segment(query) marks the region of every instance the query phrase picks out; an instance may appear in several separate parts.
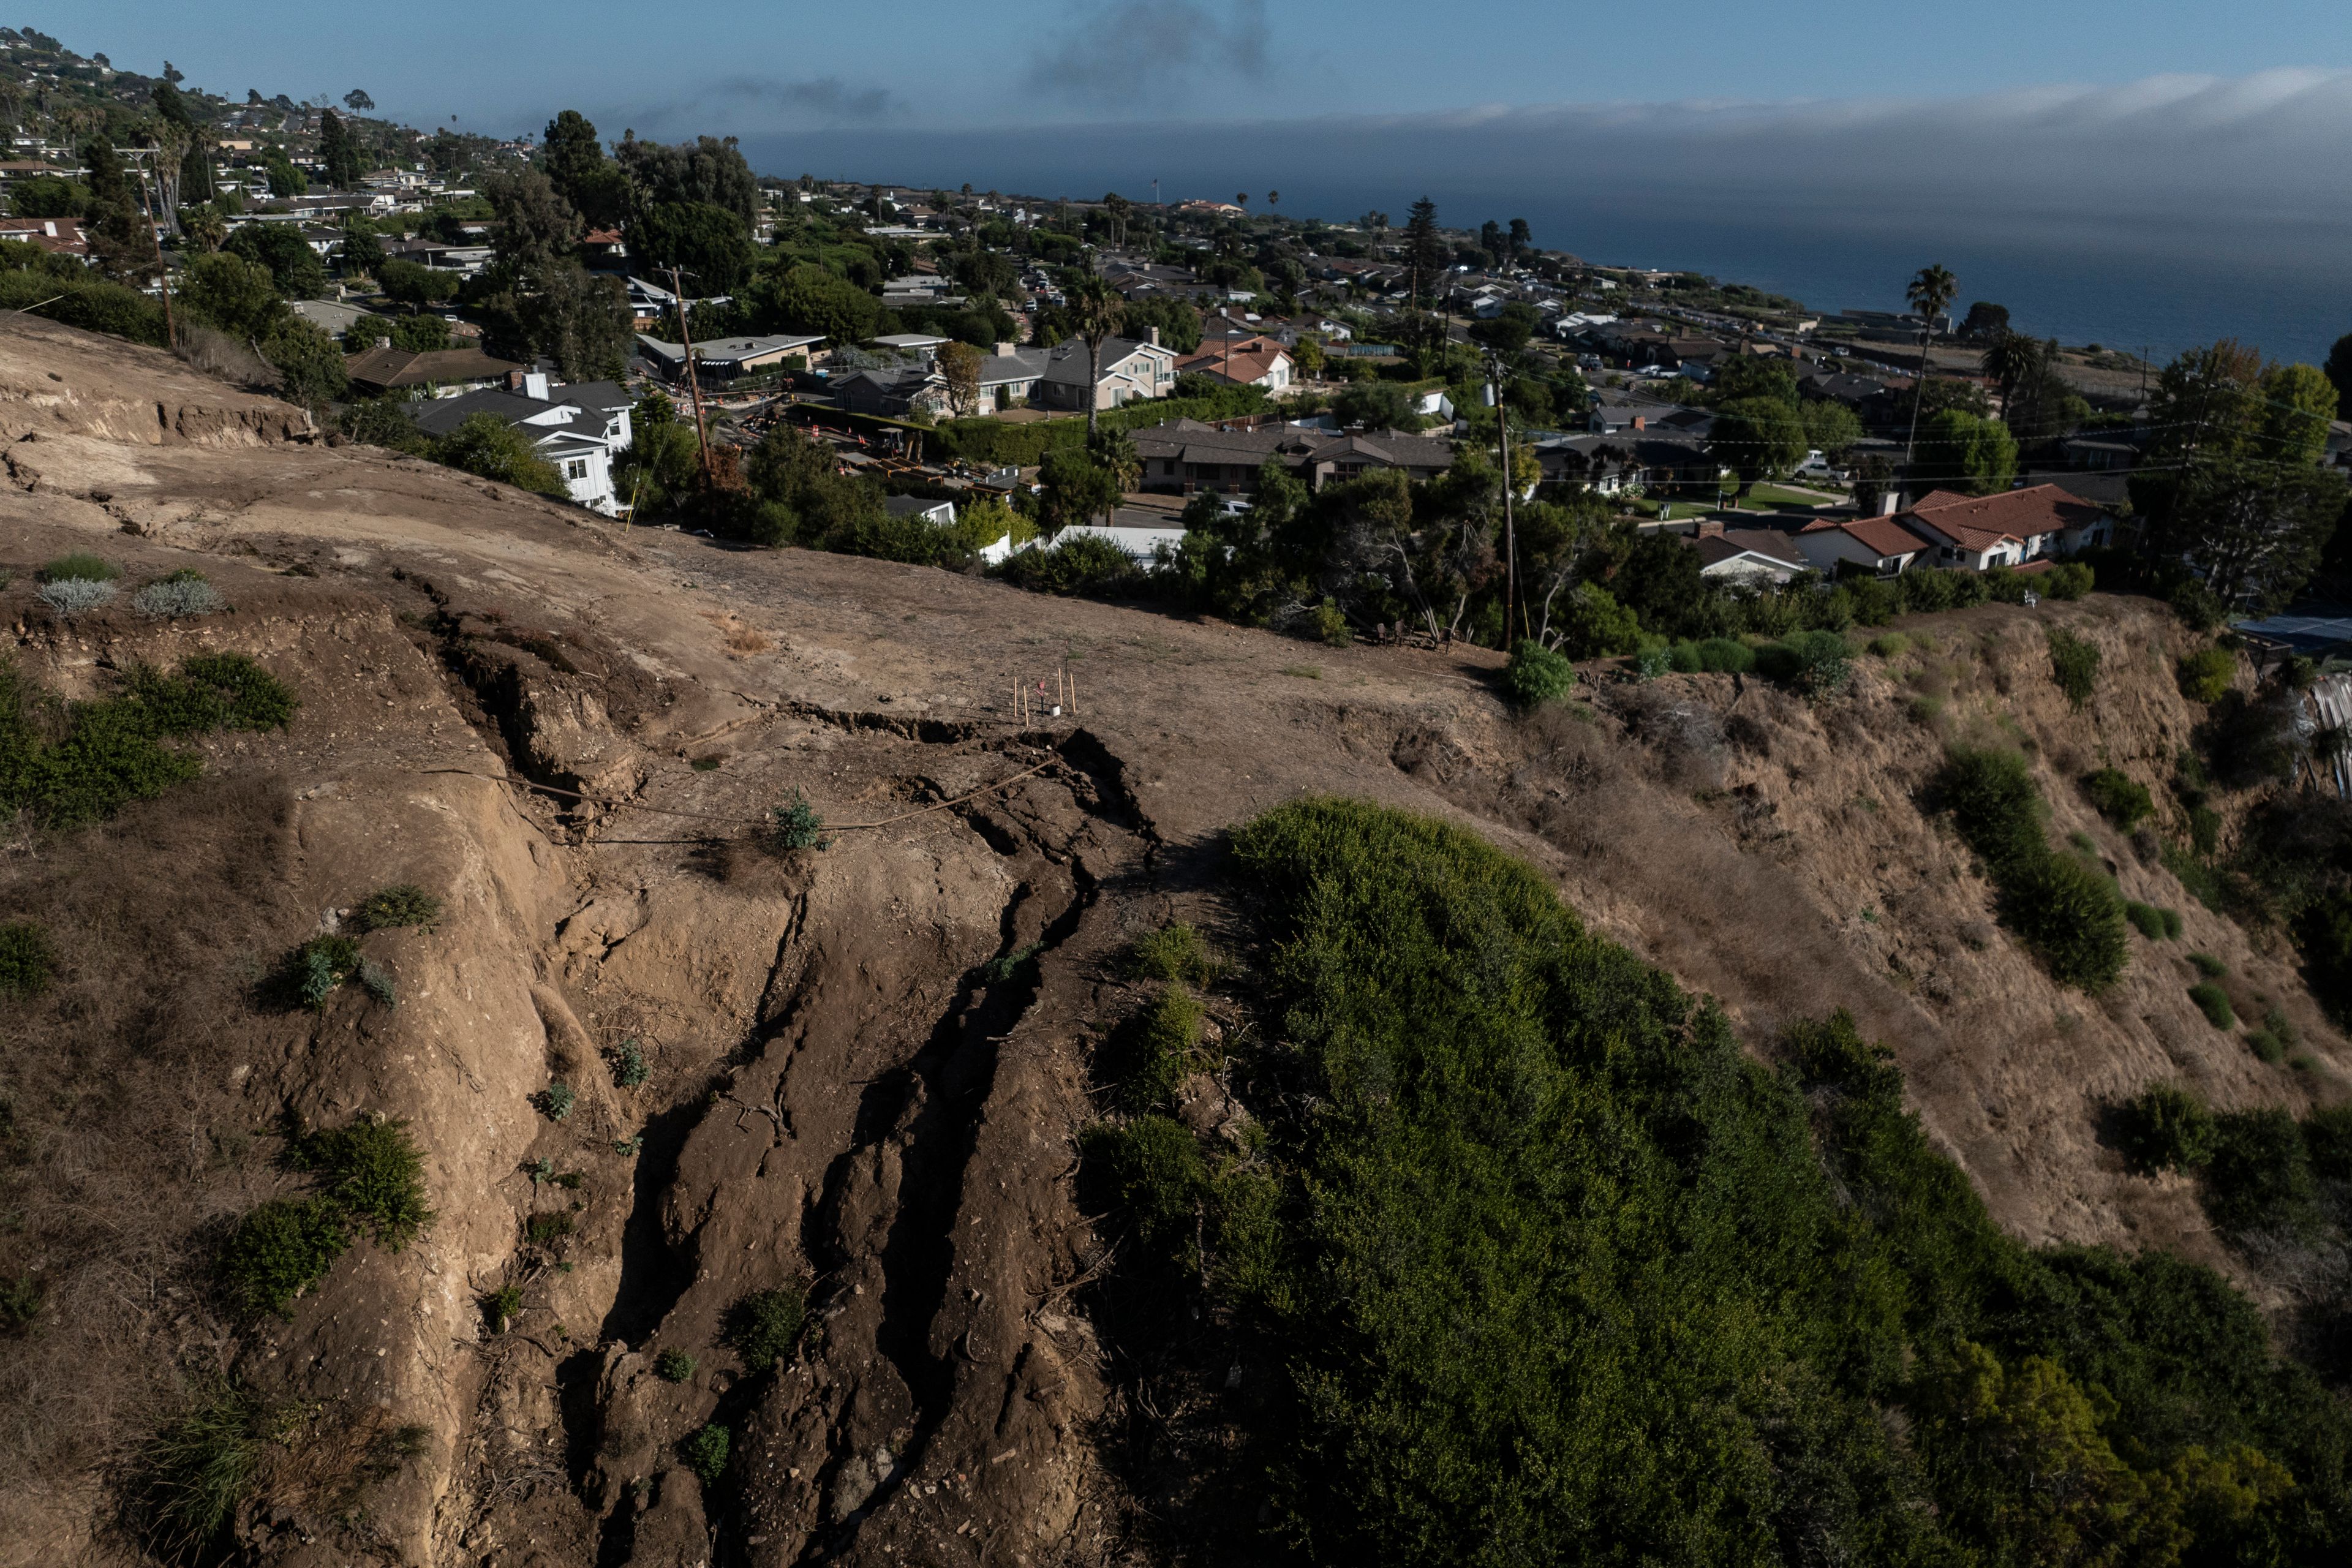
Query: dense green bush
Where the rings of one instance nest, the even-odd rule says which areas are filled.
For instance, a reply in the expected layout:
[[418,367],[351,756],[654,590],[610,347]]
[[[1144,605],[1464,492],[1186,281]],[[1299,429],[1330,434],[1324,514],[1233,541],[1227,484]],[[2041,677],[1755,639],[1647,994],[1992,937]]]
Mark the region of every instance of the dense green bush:
[[1060,538],[1056,542],[1013,553],[995,572],[1007,581],[1025,590],[1066,596],[1078,595],[1114,599],[1143,596],[1148,584],[1144,572],[1120,545],[1096,533]]
[[1579,677],[1571,661],[1563,654],[1525,638],[1514,643],[1502,679],[1506,698],[1515,708],[1528,709],[1566,697],[1571,692]]
[[684,1384],[694,1376],[698,1363],[693,1356],[678,1349],[669,1348],[663,1351],[656,1356],[654,1370],[662,1380],[673,1384]]
[[220,1273],[231,1304],[243,1317],[253,1318],[272,1314],[290,1318],[290,1303],[325,1275],[350,1243],[349,1229],[334,1205],[320,1197],[270,1199],[246,1214],[230,1237],[221,1258]]
[[2221,1114],[2215,1118],[2213,1152],[2206,1169],[2202,1194],[2205,1210],[2217,1226],[2231,1232],[2304,1228],[2313,1221],[2315,1192],[2311,1165],[2302,1132],[2293,1117],[2284,1110],[2268,1109]]
[[218,1268],[231,1304],[246,1317],[290,1316],[290,1303],[323,1276],[361,1230],[389,1250],[398,1251],[436,1217],[425,1202],[421,1152],[409,1136],[405,1121],[362,1119],[344,1128],[301,1134],[289,1139],[282,1162],[289,1168],[316,1176],[318,1191],[311,1196],[269,1199],[245,1215],[225,1247]]
[[2084,792],[2097,811],[2121,830],[2127,832],[2155,811],[2152,797],[2147,787],[2118,769],[2102,768],[2084,779]]
[[2221,986],[2210,982],[2202,982],[2189,988],[2189,995],[2213,1027],[2220,1030],[2230,1030],[2235,1027],[2236,1016],[2227,992]]
[[2119,1141],[2126,1154],[2142,1170],[2194,1169],[2209,1163],[2215,1148],[2215,1120],[2200,1100],[2181,1086],[2160,1083],[2123,1105],[2117,1116]]
[[2095,586],[2095,579],[2093,567],[2084,563],[2070,562],[2057,565],[2042,576],[2042,589],[2049,598],[2063,601],[2074,601],[2085,596]]
[[1852,678],[1851,647],[1840,634],[1826,629],[1801,632],[1782,641],[1755,649],[1754,667],[1758,672],[1812,697],[1827,697],[1843,689]]
[[2186,955],[2187,961],[2200,974],[2208,979],[2216,979],[2228,975],[2228,965],[2216,956],[2203,952],[2195,952]]
[[2126,918],[2148,941],[2163,940],[2168,933],[2162,911],[2158,907],[2137,901],[2127,901],[2126,905]]
[[398,884],[381,889],[362,900],[356,911],[355,923],[365,932],[413,927],[429,930],[436,923],[442,910],[439,899],[414,884]]
[[178,1563],[221,1560],[215,1550],[236,1511],[258,1482],[268,1447],[289,1437],[299,1417],[299,1407],[273,1405],[252,1391],[224,1382],[199,1386],[184,1410],[163,1425],[133,1456],[128,1483],[128,1522],[148,1552],[162,1562]]
[[2202,649],[2179,660],[2179,672],[2180,689],[2191,700],[2208,704],[2217,701],[2232,685],[2236,668],[2236,658],[2227,650],[2216,647]]
[[[1236,1076],[1264,1075],[1265,1152],[1213,1153],[1175,1120],[1148,1115],[1083,1139],[1082,1172],[1120,1212],[1139,1311],[1162,1311],[1171,1331],[1202,1331],[1184,1306],[1202,1278],[1281,1384],[1240,1484],[1265,1500],[1286,1552],[1303,1563],[1425,1564],[1848,1562],[1904,1564],[2099,1561],[2326,1561],[2347,1542],[2347,1415],[2311,1378],[2271,1355],[2261,1316],[2212,1273],[2159,1254],[2026,1248],[2005,1235],[1905,1109],[1899,1074],[1843,1016],[1790,1031],[1778,1075],[1749,1059],[1721,1016],[1630,955],[1586,933],[1540,876],[1453,827],[1344,802],[1288,805],[1235,834],[1236,870],[1271,956],[1265,1005],[1283,1028]],[[2236,1510],[2213,1505],[2216,1463],[2242,1482]],[[2104,1558],[2069,1555],[2084,1520],[2095,1521]]]
[[2060,983],[2095,993],[2111,985],[2129,958],[2125,901],[2110,878],[2072,856],[2051,851],[2042,824],[2042,802],[2021,757],[2007,752],[1954,747],[1938,778],[1937,792],[1969,847],[1978,854],[2000,890],[2001,916]]
[[737,1300],[727,1312],[723,1331],[726,1342],[735,1349],[747,1370],[757,1372],[791,1354],[799,1341],[806,1319],[805,1295],[794,1289],[776,1289],[750,1293]]
[[1136,976],[1206,986],[1213,982],[1220,968],[1215,952],[1199,931],[1188,923],[1175,922],[1137,939],[1129,947],[1127,967]]
[[74,552],[55,559],[44,564],[36,574],[42,583],[52,584],[72,581],[113,582],[122,577],[121,569],[111,562],[90,552]]
[[2101,662],[2101,652],[2095,644],[2058,626],[2046,627],[2046,638],[2052,661],[2053,680],[2076,712],[2085,708],[2095,690]]
[[1121,1102],[1132,1110],[1143,1110],[1162,1103],[1192,1068],[1193,1055],[1200,1043],[1202,1017],[1200,1006],[1180,984],[1163,985],[1148,1004],[1122,1026],[1113,1043]]
[[731,1446],[731,1433],[726,1426],[707,1424],[680,1443],[678,1451],[685,1467],[707,1485],[717,1481],[726,1468]]
[[47,987],[56,965],[55,952],[41,926],[29,921],[14,921],[0,925],[0,997],[21,1000],[35,996]]

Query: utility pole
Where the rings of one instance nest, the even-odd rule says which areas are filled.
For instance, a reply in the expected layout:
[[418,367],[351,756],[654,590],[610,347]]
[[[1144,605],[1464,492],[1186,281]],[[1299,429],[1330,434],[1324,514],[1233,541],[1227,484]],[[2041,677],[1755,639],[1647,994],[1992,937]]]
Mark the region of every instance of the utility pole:
[[[159,285],[166,321],[167,346],[175,350],[177,346],[176,331],[168,280],[168,269],[161,246],[149,184],[149,165],[141,160],[138,164],[141,174],[142,205],[148,220],[148,228],[154,252]],[[134,155],[146,150],[133,150]]]
[[1489,353],[1490,376],[1489,392],[1496,413],[1506,531],[1507,584],[1505,642],[1509,643],[1515,611],[1521,622],[1520,636],[1526,636],[1524,605],[1520,603],[1516,585],[1516,551],[1513,493],[1514,489],[1507,437],[1507,410],[1504,396],[1505,385],[1500,355]]
[[680,328],[684,371],[688,379],[696,423],[700,465],[707,487],[711,479],[711,466],[705,418],[679,268],[669,268]]

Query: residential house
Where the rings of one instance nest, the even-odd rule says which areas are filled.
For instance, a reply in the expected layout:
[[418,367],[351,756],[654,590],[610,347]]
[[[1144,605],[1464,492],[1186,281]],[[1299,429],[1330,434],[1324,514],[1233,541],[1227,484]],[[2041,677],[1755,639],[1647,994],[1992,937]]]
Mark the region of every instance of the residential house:
[[1092,385],[1088,384],[1087,344],[1080,339],[1069,339],[1047,351],[1045,367],[1030,396],[1048,407],[1067,410],[1116,407],[1129,402],[1166,396],[1172,392],[1176,374],[1176,353],[1160,344],[1156,326],[1146,340],[1107,338],[1101,342]]
[[1206,374],[1228,384],[1259,386],[1273,394],[1288,390],[1294,383],[1294,363],[1281,344],[1261,335],[1237,339],[1204,338],[1199,351],[1177,363],[1178,373]]
[[353,386],[367,394],[492,387],[503,384],[510,374],[523,371],[523,365],[494,358],[477,347],[411,353],[383,343],[346,359],[346,372]]
[[1921,554],[1933,550],[1929,542],[1890,515],[1846,519],[1822,519],[1804,527],[1793,538],[1794,544],[1812,568],[1831,575],[1863,574],[1882,577],[1895,576],[1908,569]]
[[2114,520],[2103,509],[2085,503],[2053,483],[1979,497],[1935,489],[1895,516],[1933,545],[1933,564],[1982,571],[1995,565],[2015,566],[2037,558],[2110,542]]
[[1608,435],[1588,434],[1565,436],[1538,442],[1532,448],[1547,481],[1562,483],[1606,495],[1645,492],[1664,486],[1714,492],[1724,472],[1721,463],[1707,450],[1703,437],[1686,434],[1625,431]]
[[[814,347],[826,342],[820,336],[777,336],[722,338],[693,344],[692,354],[697,378],[706,390],[723,390],[731,382],[780,371],[796,355],[804,362]],[[685,346],[640,332],[637,339],[640,353],[672,383],[684,381],[688,355]]]
[[873,345],[888,352],[917,356],[927,363],[934,360],[939,350],[953,340],[944,337],[921,333],[898,333],[886,335],[871,340]]
[[1737,586],[1759,587],[1782,584],[1809,569],[1809,563],[1788,534],[1762,530],[1729,530],[1716,522],[1701,523],[1692,542],[1701,560],[1700,575]]
[[892,495],[885,498],[884,506],[887,512],[895,517],[914,517],[941,527],[953,526],[957,521],[954,504],[950,501],[938,500],[909,495]]
[[88,259],[89,248],[81,220],[76,217],[34,218],[0,218],[0,240],[30,243],[41,250]]
[[530,438],[535,452],[554,466],[573,501],[609,517],[621,510],[612,474],[613,458],[631,442],[631,402],[625,391],[613,382],[552,386],[544,374],[522,373],[518,390],[484,389],[415,405],[411,415],[419,429],[435,437],[447,435],[470,417],[487,413]]
[[1181,419],[1130,433],[1143,468],[1142,485],[1146,489],[1242,493],[1254,488],[1262,467],[1277,459],[1316,490],[1331,481],[1353,479],[1376,469],[1395,468],[1423,481],[1444,472],[1454,460],[1449,441],[1393,431],[1336,432],[1286,424],[1244,430]]
[[943,379],[930,364],[917,364],[863,368],[829,377],[825,388],[838,406],[847,412],[896,419],[904,417],[918,408],[935,417],[947,411],[948,392]]
[[384,242],[386,259],[399,259],[469,277],[478,272],[494,258],[495,249],[488,242],[470,237],[457,244],[423,237]]

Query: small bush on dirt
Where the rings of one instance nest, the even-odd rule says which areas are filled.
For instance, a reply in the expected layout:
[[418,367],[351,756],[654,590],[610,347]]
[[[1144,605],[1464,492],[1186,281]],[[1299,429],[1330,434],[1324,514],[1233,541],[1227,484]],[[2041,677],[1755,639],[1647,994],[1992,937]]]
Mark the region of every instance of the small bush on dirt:
[[554,1243],[573,1233],[576,1223],[569,1213],[542,1213],[530,1215],[526,1221],[525,1235],[529,1245],[544,1248],[552,1247]]
[[2179,680],[2181,692],[2192,701],[2208,704],[2217,701],[2232,686],[2236,667],[2235,656],[2227,650],[2216,647],[2203,649],[2181,658],[2179,667]]
[[576,1103],[576,1092],[562,1081],[555,1081],[533,1098],[534,1105],[550,1120],[560,1123],[568,1118]]
[[39,569],[37,574],[40,581],[48,584],[79,581],[111,583],[123,576],[120,567],[100,556],[87,552],[74,552],[51,560]]
[[1082,1155],[1101,1173],[1108,1188],[1149,1246],[1159,1247],[1190,1234],[1198,1196],[1207,1180],[1207,1167],[1192,1133],[1180,1122],[1165,1116],[1146,1114],[1120,1127],[1101,1126],[1089,1131],[1082,1143]]
[[2269,1065],[2277,1065],[2284,1061],[2288,1049],[2287,1043],[2269,1028],[2257,1028],[2249,1031],[2245,1037],[2248,1047],[2260,1060]]
[[141,613],[156,618],[177,618],[197,616],[219,612],[228,607],[226,599],[201,574],[185,570],[145,585],[133,596],[132,605]]
[[2063,601],[2076,601],[2086,595],[2095,584],[2095,569],[2085,563],[2072,562],[2057,565],[2042,577],[2043,591],[2049,598]]
[[362,1118],[343,1128],[324,1130],[299,1137],[289,1144],[285,1162],[290,1169],[315,1173],[320,1180],[320,1194],[352,1224],[365,1229],[378,1244],[396,1253],[431,1224],[436,1215],[425,1201],[422,1152],[411,1136],[406,1120]]
[[1188,923],[1177,922],[1137,939],[1129,949],[1128,969],[1133,975],[1170,982],[1184,982],[1205,987],[1213,983],[1220,968],[1215,954],[1201,933]]
[[362,958],[356,972],[357,981],[373,1000],[388,1009],[397,1007],[397,986],[392,974],[370,959]]
[[2162,918],[2164,926],[2164,935],[2167,940],[2178,940],[2182,936],[2184,929],[2183,916],[2177,909],[2162,908],[2158,911]]
[[679,1447],[680,1458],[686,1468],[707,1485],[715,1482],[726,1468],[731,1444],[730,1428],[717,1424],[708,1424],[683,1441]]
[[45,989],[55,969],[55,952],[41,926],[27,921],[0,924],[0,996],[19,999],[30,998]]
[[479,1305],[485,1325],[491,1334],[503,1334],[522,1310],[522,1295],[519,1287],[509,1284],[488,1292],[480,1298]]
[[84,614],[103,606],[114,599],[118,591],[114,583],[89,579],[71,578],[45,584],[37,590],[37,597],[61,615],[71,616]]
[[2175,1084],[2155,1085],[2121,1107],[2117,1119],[2122,1152],[2142,1171],[2187,1170],[2203,1166],[2212,1156],[2215,1142],[2215,1119],[2200,1100],[2190,1091]]
[[1851,647],[1838,633],[1825,630],[1810,630],[1755,650],[1755,669],[1811,698],[1826,698],[1843,690],[1852,679]]
[[634,1037],[625,1040],[608,1055],[615,1085],[625,1089],[643,1086],[649,1079],[650,1069],[639,1043]]
[[2101,664],[2101,655],[2096,644],[2054,626],[2046,629],[2046,638],[2052,661],[2053,680],[2075,711],[2082,711],[2094,693]]
[[2226,991],[2211,982],[2202,982],[2189,988],[2189,994],[2213,1027],[2219,1030],[2229,1030],[2235,1026],[2236,1019],[2233,1008]]
[[268,1446],[289,1437],[300,1415],[298,1407],[273,1405],[254,1393],[223,1383],[200,1390],[188,1408],[161,1429],[136,1452],[129,1490],[129,1511],[137,1534],[149,1552],[168,1563],[214,1560],[214,1546],[257,1481]]
[[219,729],[258,731],[286,727],[298,705],[292,690],[251,658],[234,654],[196,656],[184,661],[177,674],[169,676],[146,666],[133,669],[127,679],[128,691],[142,704],[158,733],[177,737]]
[[336,933],[313,937],[291,952],[283,967],[280,985],[299,999],[300,1005],[314,1011],[321,1011],[336,989],[358,975],[362,956],[357,940]]
[[1199,1005],[1181,985],[1168,984],[1121,1029],[1116,1055],[1119,1064],[1119,1101],[1130,1110],[1142,1110],[1161,1103],[1185,1075],[1201,1036],[1202,1014]]
[[335,1205],[321,1197],[269,1199],[246,1215],[224,1248],[220,1268],[226,1290],[240,1315],[250,1319],[270,1314],[289,1319],[291,1303],[325,1275],[350,1243],[350,1232]]
[[832,840],[823,832],[823,818],[796,786],[786,802],[772,808],[768,838],[771,848],[778,852],[828,849]]
[[990,984],[1005,984],[1016,980],[1042,949],[1042,943],[1030,943],[998,956],[983,965],[983,973]]
[[694,1376],[698,1364],[695,1357],[678,1349],[665,1349],[656,1359],[655,1369],[656,1375],[665,1381],[673,1384],[684,1384]]
[[2130,923],[2148,941],[2163,940],[2167,932],[2162,911],[2154,906],[2136,901],[2128,901],[2126,905],[2126,915]]
[[1332,647],[1347,647],[1355,640],[1345,614],[1331,598],[1326,597],[1312,614],[1311,624],[1316,639]]
[[2022,758],[2008,752],[1954,748],[1938,780],[1938,792],[1966,842],[1980,857],[2000,891],[2001,915],[2059,982],[2095,993],[2112,984],[2129,958],[2124,900],[2110,878],[2072,856],[2053,853],[2042,832],[2041,798]]
[[1756,662],[1756,651],[1747,644],[1732,638],[1714,637],[1702,640],[1696,646],[1699,666],[1702,671],[1711,673],[1744,673],[1753,668]]
[[2202,952],[2197,952],[2187,954],[2187,960],[2199,973],[2208,979],[2217,979],[2226,976],[2229,972],[2227,964],[2217,957]]
[[1545,702],[1559,700],[1572,691],[1579,676],[1568,657],[1527,638],[1515,642],[1501,679],[1506,699],[1514,707],[1528,710]]
[[798,1343],[805,1321],[806,1303],[803,1292],[791,1289],[776,1289],[750,1293],[737,1300],[726,1313],[723,1330],[724,1342],[735,1349],[748,1371],[760,1371],[790,1355]]
[[2312,1222],[2315,1195],[2313,1173],[2300,1127],[2287,1112],[2276,1109],[2221,1114],[2215,1118],[2215,1142],[2203,1189],[2203,1206],[2217,1226],[2231,1232],[2301,1229]]
[[2120,829],[2126,832],[2155,811],[2148,789],[2119,770],[2105,767],[2089,775],[2084,782],[2084,792],[2096,810]]
[[365,932],[414,927],[429,931],[436,925],[443,910],[440,900],[414,884],[397,884],[376,890],[361,902],[355,913],[355,924]]
[[1883,633],[1870,640],[1867,650],[1873,655],[1882,658],[1896,658],[1908,651],[1912,645],[1912,639],[1906,633],[1896,631]]

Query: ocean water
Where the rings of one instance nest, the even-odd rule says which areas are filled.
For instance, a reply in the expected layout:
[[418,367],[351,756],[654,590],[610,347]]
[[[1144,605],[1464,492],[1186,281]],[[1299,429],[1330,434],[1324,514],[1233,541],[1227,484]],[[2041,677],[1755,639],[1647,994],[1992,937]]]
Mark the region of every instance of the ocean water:
[[1751,166],[1631,168],[1620,146],[1520,149],[1454,139],[1353,134],[1337,127],[1216,127],[1171,130],[1124,127],[960,133],[890,131],[745,137],[745,152],[760,172],[993,190],[1050,197],[1098,197],[1111,189],[1139,199],[1209,197],[1279,191],[1281,214],[1345,220],[1379,209],[1401,224],[1413,197],[1428,194],[1449,226],[1527,217],[1538,242],[1602,263],[1696,270],[1795,297],[1811,310],[1901,309],[1905,286],[1920,267],[1940,262],[1958,276],[1959,307],[1980,299],[2008,306],[2020,331],[2152,353],[2160,363],[2186,348],[2231,336],[2281,360],[2318,362],[2352,326],[2352,208],[2315,189],[2308,200],[2248,199],[2236,209],[2209,190],[2168,192],[2158,159],[2125,192],[2095,179],[2050,178],[2011,193],[1994,183],[1923,193],[1908,180],[1815,168],[1779,187]]

